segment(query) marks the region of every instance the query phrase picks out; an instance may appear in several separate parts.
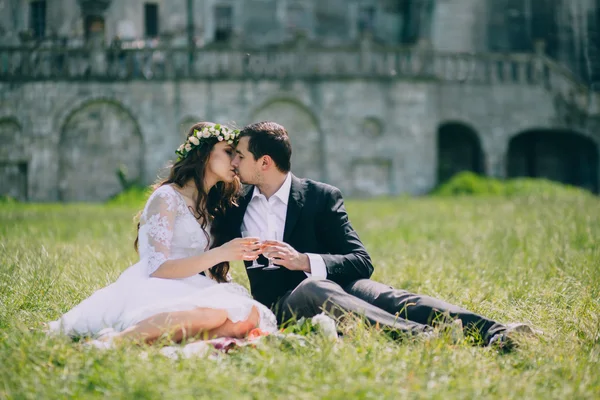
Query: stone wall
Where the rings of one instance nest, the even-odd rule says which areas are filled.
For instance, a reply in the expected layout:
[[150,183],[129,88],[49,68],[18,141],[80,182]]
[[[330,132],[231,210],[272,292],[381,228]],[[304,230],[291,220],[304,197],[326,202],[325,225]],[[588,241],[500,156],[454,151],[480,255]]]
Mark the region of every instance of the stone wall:
[[506,172],[506,154],[511,137],[530,129],[572,129],[592,137],[596,144],[600,142],[597,131],[590,133],[583,127],[566,126],[556,119],[556,105],[552,97],[543,87],[505,84],[493,86],[452,83],[352,79],[348,80],[276,82],[268,80],[95,83],[50,82],[46,83],[0,84],[0,133],[3,143],[0,161],[11,166],[0,167],[3,195],[24,190],[8,182],[27,174],[26,198],[36,201],[102,200],[116,193],[120,188],[116,173],[120,166],[126,167],[129,179],[150,183],[174,155],[174,150],[182,141],[185,131],[193,121],[204,120],[233,123],[239,126],[265,119],[275,120],[288,128],[293,145],[293,171],[299,175],[326,181],[339,187],[348,195],[424,194],[437,184],[437,130],[442,123],[457,122],[470,126],[478,135],[484,155],[486,174],[503,177]]
[[479,0],[459,0],[455,1],[445,1],[437,2],[434,10],[432,32],[432,44],[435,49],[451,52],[472,52],[485,50],[487,48],[485,31],[488,21],[487,6],[488,2]]

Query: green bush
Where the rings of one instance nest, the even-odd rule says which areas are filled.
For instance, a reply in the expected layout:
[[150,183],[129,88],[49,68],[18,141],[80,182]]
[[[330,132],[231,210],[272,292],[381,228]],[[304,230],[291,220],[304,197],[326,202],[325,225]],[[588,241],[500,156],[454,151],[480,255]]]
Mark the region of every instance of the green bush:
[[0,195],[0,204],[9,204],[18,203],[18,200],[17,200],[10,196],[6,195],[2,195],[1,197]]
[[570,196],[575,195],[588,195],[591,193],[584,189],[577,187],[539,178],[518,178],[514,179],[508,180],[505,183],[505,191],[507,196],[543,195],[554,196],[559,196],[566,195]]
[[504,183],[494,178],[483,177],[471,172],[461,172],[437,188],[432,193],[432,195],[439,196],[475,195],[501,195],[505,193]]
[[148,186],[134,185],[125,190],[108,200],[107,203],[109,205],[122,206],[130,206],[138,208],[142,208],[151,193],[151,187]]
[[495,178],[484,177],[471,172],[461,172],[443,184],[437,187],[431,194],[434,196],[458,196],[462,195],[477,196],[498,196],[498,195],[510,197],[523,196],[536,196],[553,197],[583,195],[590,195],[590,192],[584,189],[544,179],[536,178],[517,178],[503,181]]
[[152,191],[150,186],[141,185],[139,178],[131,179],[128,176],[128,171],[125,165],[120,165],[115,172],[121,186],[122,191],[105,202],[109,205],[122,206],[131,206],[137,208],[143,208],[145,203]]

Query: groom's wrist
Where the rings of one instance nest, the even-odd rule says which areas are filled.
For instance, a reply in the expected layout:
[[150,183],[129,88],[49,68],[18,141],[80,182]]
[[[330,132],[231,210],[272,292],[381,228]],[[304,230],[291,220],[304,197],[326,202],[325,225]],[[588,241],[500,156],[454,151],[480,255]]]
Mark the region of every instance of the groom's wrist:
[[326,279],[328,274],[327,273],[326,265],[321,255],[313,253],[306,253],[309,259],[310,265],[310,272],[305,272],[307,276],[319,279]]
[[301,253],[301,256],[303,260],[302,271],[304,272],[311,273],[311,269],[310,258],[306,253]]

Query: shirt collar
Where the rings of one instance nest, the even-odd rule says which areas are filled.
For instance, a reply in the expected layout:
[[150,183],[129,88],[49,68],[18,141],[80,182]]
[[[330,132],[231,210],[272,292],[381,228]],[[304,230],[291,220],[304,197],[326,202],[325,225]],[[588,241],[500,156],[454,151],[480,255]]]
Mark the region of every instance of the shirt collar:
[[[289,171],[284,182],[278,191],[273,195],[280,199],[283,204],[288,205],[289,197],[291,189],[291,185],[292,181],[290,172]],[[258,196],[262,195],[256,185],[253,190],[252,198],[251,200]]]

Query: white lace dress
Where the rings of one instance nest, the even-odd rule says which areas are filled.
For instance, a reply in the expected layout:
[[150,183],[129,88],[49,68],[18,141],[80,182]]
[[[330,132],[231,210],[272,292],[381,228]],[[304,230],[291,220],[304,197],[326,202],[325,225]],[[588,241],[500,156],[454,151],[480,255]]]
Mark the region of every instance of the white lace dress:
[[186,204],[180,193],[167,184],[156,190],[148,199],[140,220],[139,239],[140,261],[123,272],[115,283],[99,290],[57,320],[49,323],[50,331],[65,333],[69,335],[94,335],[106,328],[121,331],[143,320],[159,313],[166,312],[189,310],[200,307],[226,310],[231,321],[235,322],[247,319],[253,306],[257,307],[260,313],[260,329],[271,332],[276,331],[277,325],[275,317],[269,309],[251,298],[246,289],[235,283],[219,283],[201,274],[182,279],[170,279],[154,278],[149,276],[165,261],[199,255],[207,248],[208,240],[204,232]]

